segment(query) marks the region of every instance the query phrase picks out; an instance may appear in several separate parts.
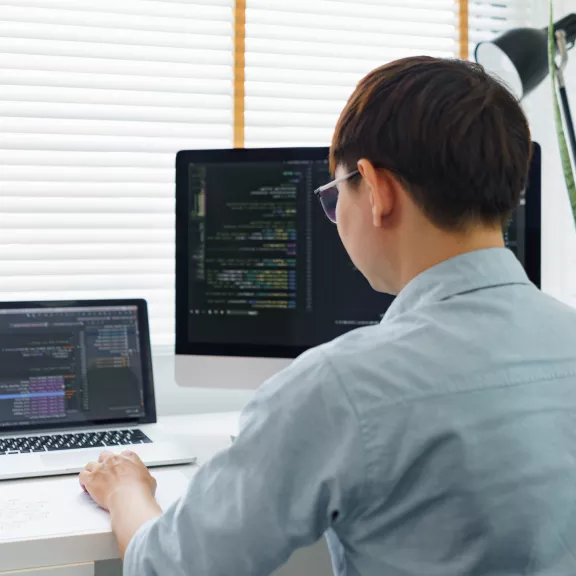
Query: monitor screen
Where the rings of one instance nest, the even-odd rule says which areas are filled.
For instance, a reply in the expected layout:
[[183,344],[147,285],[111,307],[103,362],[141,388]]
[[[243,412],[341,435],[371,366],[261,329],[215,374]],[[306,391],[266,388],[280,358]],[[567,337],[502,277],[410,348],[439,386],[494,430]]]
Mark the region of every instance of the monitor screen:
[[43,427],[47,425],[67,425],[140,419],[145,416],[145,397],[143,353],[141,343],[138,309],[137,305],[64,307],[55,305],[54,307],[0,307],[0,430],[8,428]]
[[[341,243],[335,226],[326,217],[312,190],[332,179],[327,162],[328,150],[324,148],[193,151],[179,153],[177,165],[177,353],[292,357],[309,348],[330,340],[352,329],[380,322],[394,297],[375,292],[350,260]],[[527,257],[526,235],[528,228],[525,197],[506,233],[507,242],[524,264]]]

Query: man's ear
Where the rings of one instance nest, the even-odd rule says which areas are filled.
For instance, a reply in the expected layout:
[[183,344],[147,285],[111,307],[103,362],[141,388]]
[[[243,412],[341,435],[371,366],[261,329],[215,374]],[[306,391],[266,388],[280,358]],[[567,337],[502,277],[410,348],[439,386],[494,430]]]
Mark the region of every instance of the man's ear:
[[367,187],[372,213],[373,226],[381,228],[383,227],[392,214],[397,203],[398,198],[397,181],[393,174],[387,170],[376,168],[368,159],[359,159],[357,166],[359,171]]

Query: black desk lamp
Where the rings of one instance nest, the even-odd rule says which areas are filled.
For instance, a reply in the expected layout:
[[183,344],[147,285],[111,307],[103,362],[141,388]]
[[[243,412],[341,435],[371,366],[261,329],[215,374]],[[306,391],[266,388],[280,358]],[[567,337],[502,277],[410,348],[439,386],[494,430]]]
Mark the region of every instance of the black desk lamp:
[[[548,29],[518,28],[506,32],[491,42],[482,42],[476,46],[475,59],[489,71],[499,76],[519,98],[525,97],[544,80],[549,71],[548,54]],[[568,60],[568,50],[575,46],[576,38],[576,14],[570,14],[555,23],[554,27],[557,49],[562,61],[557,65],[558,75],[558,87],[566,125],[574,159],[576,160],[576,137],[563,74]]]

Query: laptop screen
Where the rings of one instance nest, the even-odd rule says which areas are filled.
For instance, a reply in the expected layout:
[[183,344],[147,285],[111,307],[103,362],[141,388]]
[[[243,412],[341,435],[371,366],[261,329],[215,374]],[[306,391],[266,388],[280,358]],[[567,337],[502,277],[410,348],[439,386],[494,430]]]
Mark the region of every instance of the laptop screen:
[[145,416],[144,364],[142,356],[138,309],[137,305],[60,307],[51,307],[9,308],[0,310],[0,430],[10,428],[40,428],[47,425],[69,425],[139,419]]

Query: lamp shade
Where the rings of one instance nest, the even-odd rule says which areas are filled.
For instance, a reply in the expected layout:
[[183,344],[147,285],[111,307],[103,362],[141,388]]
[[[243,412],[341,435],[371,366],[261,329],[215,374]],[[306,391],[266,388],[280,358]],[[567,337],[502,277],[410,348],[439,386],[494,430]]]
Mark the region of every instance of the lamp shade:
[[483,65],[487,71],[499,76],[519,98],[525,97],[544,80],[548,73],[547,33],[546,29],[518,28],[506,32],[491,42],[483,42],[477,45],[475,52],[475,58],[478,63]]

